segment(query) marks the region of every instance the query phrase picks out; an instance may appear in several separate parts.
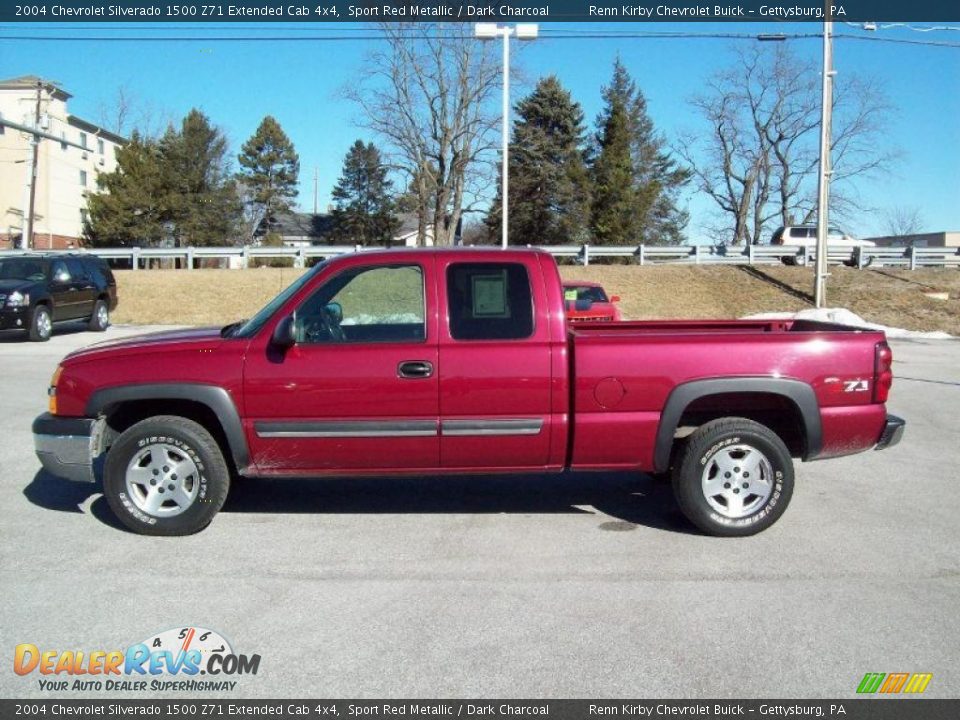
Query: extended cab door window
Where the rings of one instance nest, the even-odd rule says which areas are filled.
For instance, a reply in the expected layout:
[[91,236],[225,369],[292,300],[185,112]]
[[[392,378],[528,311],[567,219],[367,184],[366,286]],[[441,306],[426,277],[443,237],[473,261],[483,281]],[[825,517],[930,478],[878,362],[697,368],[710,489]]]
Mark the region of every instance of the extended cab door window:
[[417,265],[398,265],[354,268],[346,271],[328,281],[296,310],[295,329],[297,342],[306,344],[327,343],[360,343],[423,342],[426,338],[423,270]]

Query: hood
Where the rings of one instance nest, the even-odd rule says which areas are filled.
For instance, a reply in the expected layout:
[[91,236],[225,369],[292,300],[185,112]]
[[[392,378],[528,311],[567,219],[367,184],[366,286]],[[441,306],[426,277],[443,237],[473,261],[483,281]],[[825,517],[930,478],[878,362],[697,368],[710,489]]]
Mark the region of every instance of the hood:
[[100,342],[75,351],[67,356],[63,362],[90,360],[103,355],[152,353],[163,350],[192,349],[199,345],[212,347],[220,344],[223,340],[220,335],[221,327],[210,327],[190,328],[162,331]]
[[0,282],[0,294],[7,295],[15,291],[19,291],[21,292],[28,291],[37,284],[33,281],[21,279],[2,279]]

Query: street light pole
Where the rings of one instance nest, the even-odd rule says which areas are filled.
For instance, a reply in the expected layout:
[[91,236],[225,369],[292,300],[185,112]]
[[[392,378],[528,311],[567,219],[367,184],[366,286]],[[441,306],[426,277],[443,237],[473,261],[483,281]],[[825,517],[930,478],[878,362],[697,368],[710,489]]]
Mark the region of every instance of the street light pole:
[[534,24],[518,24],[513,28],[506,26],[501,27],[494,23],[476,23],[475,28],[475,38],[486,40],[501,37],[503,42],[503,84],[502,107],[502,141],[501,194],[502,205],[501,212],[502,217],[501,238],[502,248],[506,249],[508,245],[509,185],[508,163],[509,159],[510,87],[510,36],[514,35],[521,40],[532,40],[538,36],[538,26]]

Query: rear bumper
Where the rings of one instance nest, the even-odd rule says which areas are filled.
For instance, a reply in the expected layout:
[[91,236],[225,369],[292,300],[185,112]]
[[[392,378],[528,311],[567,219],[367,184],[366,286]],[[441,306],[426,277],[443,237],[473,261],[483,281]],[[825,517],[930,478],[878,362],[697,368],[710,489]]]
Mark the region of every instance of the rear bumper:
[[97,421],[89,418],[59,418],[46,413],[34,419],[33,430],[36,453],[45,470],[53,475],[73,481],[86,482],[94,482],[93,459],[95,455],[94,444],[98,428]]
[[882,450],[893,446],[899,443],[902,437],[905,427],[905,420],[896,416],[888,414],[885,425],[875,448],[877,450]]

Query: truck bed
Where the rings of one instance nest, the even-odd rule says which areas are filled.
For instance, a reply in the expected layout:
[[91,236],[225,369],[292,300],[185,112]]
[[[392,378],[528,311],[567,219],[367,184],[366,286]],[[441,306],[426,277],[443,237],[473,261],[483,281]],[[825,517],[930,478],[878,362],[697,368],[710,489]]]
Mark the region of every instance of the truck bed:
[[[589,468],[612,458],[626,467],[638,463],[646,468],[653,465],[654,447],[661,414],[672,392],[685,384],[709,378],[750,379],[798,380],[813,389],[819,408],[825,442],[817,456],[826,457],[864,449],[876,441],[885,421],[884,405],[872,403],[872,385],[863,385],[863,392],[844,391],[852,382],[871,381],[877,343],[884,341],[884,333],[829,323],[792,320],[661,320],[578,325],[569,329],[570,354],[574,359],[572,402],[576,423],[572,453],[573,467]],[[715,399],[730,415],[746,414],[746,409],[762,407],[773,424],[792,410],[778,402],[768,402],[752,389],[749,400],[736,391]]]

